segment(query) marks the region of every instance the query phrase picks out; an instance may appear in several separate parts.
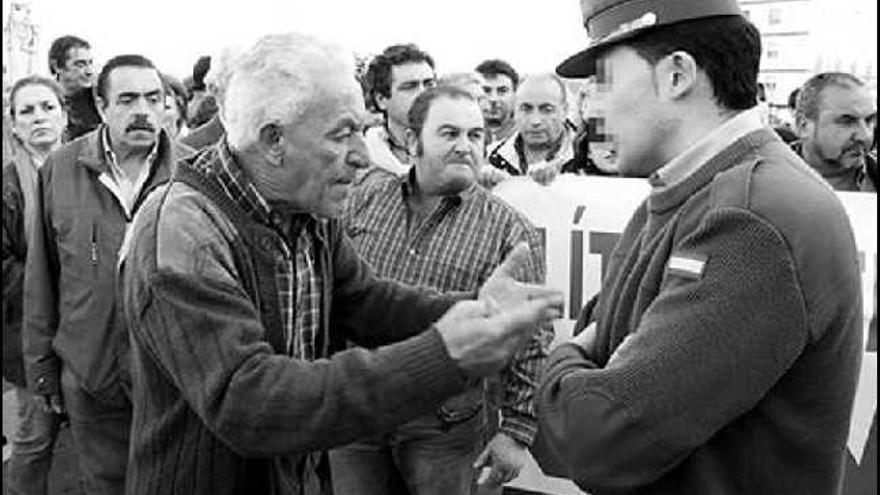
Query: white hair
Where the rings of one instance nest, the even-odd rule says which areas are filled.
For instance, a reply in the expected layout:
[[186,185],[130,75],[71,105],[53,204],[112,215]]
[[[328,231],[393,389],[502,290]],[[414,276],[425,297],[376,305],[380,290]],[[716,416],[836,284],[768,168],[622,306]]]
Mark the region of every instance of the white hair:
[[217,53],[211,56],[211,61],[210,68],[204,79],[205,84],[210,88],[220,106],[222,106],[226,89],[233,70],[244,51],[241,46],[236,46],[230,45],[224,47]]
[[353,54],[345,51],[340,47],[315,37],[298,33],[262,36],[254,46],[237,60],[228,81],[223,107],[224,121],[230,145],[241,150],[258,140],[260,129],[268,124],[287,125],[294,122],[302,114],[314,97],[316,90],[333,77],[350,77],[352,86],[356,88]]

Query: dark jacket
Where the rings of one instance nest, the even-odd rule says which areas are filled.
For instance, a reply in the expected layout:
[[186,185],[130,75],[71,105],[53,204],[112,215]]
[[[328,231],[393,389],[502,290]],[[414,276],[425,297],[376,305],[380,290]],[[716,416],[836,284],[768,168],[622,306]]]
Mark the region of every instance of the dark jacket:
[[[129,218],[114,194],[100,182],[99,176],[109,170],[101,139],[102,127],[65,145],[50,156],[40,170],[37,203],[34,210],[40,224],[35,228],[33,243],[29,247],[25,271],[24,331],[24,353],[29,385],[38,394],[58,393],[61,365],[68,367],[88,391],[95,393],[115,384],[120,375],[117,361],[127,348],[127,334],[117,319],[114,305],[117,256]],[[141,201],[145,192],[156,184],[166,181],[179,150],[162,131],[160,135],[159,148],[151,173],[135,205]]]
[[595,345],[589,350],[564,342],[551,353],[539,391],[539,420],[541,429],[579,487],[594,494],[835,494],[842,482],[847,437],[862,353],[862,300],[856,245],[847,215],[835,193],[766,127],[743,136],[676,185],[654,191],[632,217],[610,259],[594,315],[597,322]]
[[21,343],[24,269],[27,249],[24,226],[24,201],[18,173],[14,161],[9,161],[2,168],[2,269],[3,297],[2,301],[3,349],[3,378],[21,388],[26,386]]
[[65,130],[63,141],[68,142],[94,130],[100,126],[103,121],[96,104],[92,88],[83,88],[66,97],[65,101],[68,120],[68,124]]
[[[375,279],[336,221],[320,221],[316,244],[316,267],[325,281],[320,333],[315,347],[323,358],[309,363],[285,355],[275,265],[283,253],[277,231],[255,221],[222,191],[216,180],[192,163],[216,158],[217,146],[179,163],[171,184],[159,188],[146,200],[133,225],[130,248],[125,250],[122,272],[125,317],[132,335],[133,420],[127,494],[294,494],[318,492],[326,482],[308,465],[314,457],[307,454],[347,443],[434,410],[448,397],[467,388],[467,380],[448,356],[438,331],[428,328],[457,298]],[[381,346],[416,334],[420,335],[373,352],[358,347],[327,356],[348,338],[367,347]]]

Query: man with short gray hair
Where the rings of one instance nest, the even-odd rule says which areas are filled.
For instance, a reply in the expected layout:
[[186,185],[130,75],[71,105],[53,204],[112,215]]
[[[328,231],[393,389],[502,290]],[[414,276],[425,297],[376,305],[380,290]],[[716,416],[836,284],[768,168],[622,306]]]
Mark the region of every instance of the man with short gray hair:
[[[368,166],[362,132],[365,110],[362,94],[354,78],[353,60],[334,46],[306,35],[266,35],[240,60],[232,74],[223,107],[227,134],[217,145],[179,163],[172,180],[149,196],[133,224],[121,271],[125,318],[132,336],[133,420],[127,494],[319,494],[330,490],[323,451],[393,427],[437,408],[444,399],[465,390],[470,379],[498,371],[529,339],[537,326],[561,314],[561,294],[539,286],[514,282],[512,275],[528,257],[528,248],[519,246],[480,289],[476,301],[463,301],[472,294],[443,294],[376,279],[337,223],[357,170]],[[339,351],[347,339],[368,347]]]

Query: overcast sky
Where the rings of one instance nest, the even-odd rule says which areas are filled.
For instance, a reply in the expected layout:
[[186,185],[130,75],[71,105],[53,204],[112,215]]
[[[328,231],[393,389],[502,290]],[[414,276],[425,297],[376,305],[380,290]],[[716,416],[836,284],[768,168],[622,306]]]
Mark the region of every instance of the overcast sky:
[[[469,70],[486,58],[505,58],[523,73],[549,71],[568,55],[582,48],[586,42],[578,0],[242,0],[238,1],[208,0],[30,0],[33,20],[40,26],[37,69],[45,73],[47,47],[55,37],[75,33],[91,42],[96,62],[100,63],[119,53],[140,53],[149,57],[163,70],[181,78],[191,73],[192,66],[199,55],[219,53],[223,46],[248,47],[259,35],[296,30],[315,33],[342,44],[361,54],[376,54],[391,43],[414,42],[433,55],[440,73]],[[843,59],[844,71],[854,59],[861,68],[871,61],[876,74],[877,42],[877,0],[813,0],[809,5],[812,30],[811,56],[830,60]],[[3,0],[4,15],[11,0]]]
[[91,42],[96,61],[103,61],[114,55],[128,52],[143,53],[163,69],[181,78],[189,73],[198,55],[216,53],[226,44],[247,46],[261,34],[297,30],[320,34],[360,53],[375,54],[392,43],[415,42],[433,56],[440,72],[469,70],[484,59],[494,57],[506,58],[521,72],[551,71],[564,57],[582,47],[586,41],[577,0],[550,0],[532,1],[510,0],[260,0],[235,1],[183,0],[152,0],[137,2],[122,0],[31,0],[33,20],[41,26],[39,53],[45,54],[52,39],[64,34],[77,34]]

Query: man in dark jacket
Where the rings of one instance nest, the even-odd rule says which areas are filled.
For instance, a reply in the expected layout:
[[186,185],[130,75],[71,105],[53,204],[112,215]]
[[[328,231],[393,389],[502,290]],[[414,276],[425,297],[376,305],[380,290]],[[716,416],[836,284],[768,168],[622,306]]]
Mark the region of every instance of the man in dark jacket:
[[[122,283],[125,318],[132,336],[133,420],[127,494],[313,494],[329,488],[324,450],[382,431],[436,409],[446,398],[464,391],[470,379],[496,372],[526,343],[537,326],[560,314],[561,294],[535,285],[514,283],[511,276],[529,256],[527,247],[520,245],[479,290],[480,300],[455,302],[465,294],[444,295],[376,279],[338,223],[357,169],[368,166],[362,130],[366,112],[350,56],[313,37],[280,34],[261,39],[232,74],[223,107],[227,134],[219,144],[179,163],[170,182],[150,195],[134,220],[128,245],[123,247]],[[348,339],[376,350],[357,348],[330,354]]]
[[103,121],[96,105],[93,93],[94,79],[93,64],[90,43],[76,36],[68,35],[60,37],[53,41],[49,51],[48,60],[50,72],[64,89],[65,95],[65,102],[68,114],[68,123],[64,138],[65,143],[95,129]]
[[598,87],[594,103],[602,109],[604,128],[617,142],[617,164],[623,176],[648,177],[653,191],[630,220],[610,258],[591,326],[551,353],[539,390],[538,413],[541,430],[577,485],[592,494],[835,494],[841,486],[848,431],[862,354],[862,301],[857,252],[847,215],[834,192],[765,125],[756,104],[756,82],[761,51],[759,31],[741,15],[737,0],[586,0],[581,3],[591,44],[557,68],[561,76],[580,77],[596,74]]
[[167,179],[177,152],[162,129],[164,94],[160,75],[150,61],[138,55],[122,55],[107,62],[98,79],[98,99],[108,124],[71,142],[52,154],[40,170],[35,210],[37,222],[25,265],[24,350],[28,383],[36,397],[55,410],[68,412],[88,494],[118,494],[123,492],[131,413],[128,387],[126,354],[128,335],[116,312],[115,293],[117,254],[130,219],[148,189]]

